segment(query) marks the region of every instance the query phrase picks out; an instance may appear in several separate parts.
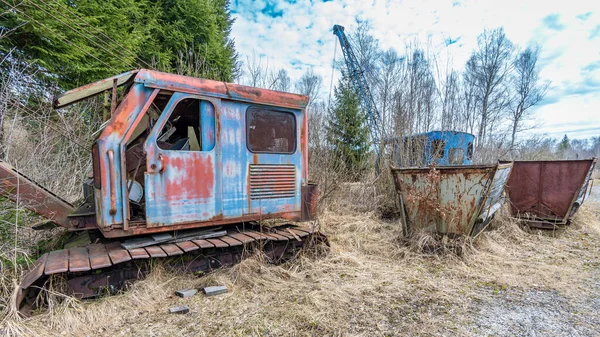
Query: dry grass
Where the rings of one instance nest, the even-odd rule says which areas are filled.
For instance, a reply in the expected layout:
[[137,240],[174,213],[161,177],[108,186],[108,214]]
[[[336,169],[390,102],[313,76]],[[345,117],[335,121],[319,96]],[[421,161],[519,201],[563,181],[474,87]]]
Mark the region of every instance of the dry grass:
[[[74,302],[57,306],[45,314],[24,320],[12,316],[3,320],[4,329],[18,335],[93,335],[206,336],[285,335],[298,336],[454,335],[472,335],[470,310],[496,292],[504,289],[525,290],[532,289],[555,290],[567,298],[574,299],[587,289],[584,283],[600,265],[600,240],[599,205],[590,202],[582,207],[572,226],[563,231],[525,233],[505,215],[498,216],[490,231],[482,234],[461,257],[451,253],[434,254],[418,249],[419,245],[402,243],[399,223],[380,220],[363,210],[355,211],[347,204],[336,212],[324,211],[320,219],[321,226],[331,241],[331,253],[325,257],[315,258],[305,255],[292,262],[279,266],[268,265],[258,257],[253,257],[232,268],[222,270],[201,278],[190,275],[172,275],[158,265],[146,280],[138,282],[124,294],[86,303]],[[181,299],[172,295],[176,289],[217,285],[228,285],[230,290],[228,294],[207,298],[202,295]],[[172,305],[187,304],[192,311],[186,315],[169,315],[166,310]]]

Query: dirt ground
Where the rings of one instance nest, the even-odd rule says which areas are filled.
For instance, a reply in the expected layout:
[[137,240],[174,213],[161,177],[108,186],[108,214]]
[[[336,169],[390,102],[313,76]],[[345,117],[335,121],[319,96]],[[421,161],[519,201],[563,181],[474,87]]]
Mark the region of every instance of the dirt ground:
[[[517,291],[513,289],[502,290],[487,301],[474,306],[470,311],[472,315],[475,328],[473,332],[478,335],[511,336],[531,336],[542,335],[565,336],[600,336],[600,272],[599,255],[592,256],[590,260],[584,259],[581,263],[581,268],[586,269],[588,276],[580,281],[581,292],[572,296],[565,295],[550,286]],[[597,224],[600,207],[600,188],[595,188],[587,201],[585,212],[594,212],[596,216],[593,221]],[[580,238],[582,244],[586,245],[585,238]],[[582,217],[578,217],[577,221],[582,221]],[[583,232],[585,236],[592,233]],[[594,226],[595,231],[599,228]]]
[[[339,212],[324,212],[319,224],[330,240],[332,249],[327,256],[302,255],[293,261],[279,266],[267,264],[255,255],[234,267],[221,270],[203,277],[169,274],[158,265],[147,279],[136,283],[126,293],[89,302],[67,301],[51,308],[45,313],[27,319],[5,318],[2,327],[4,334],[39,336],[388,336],[422,335],[433,336],[600,336],[600,201],[598,187],[593,198],[582,207],[571,225],[564,230],[531,232],[522,229],[505,215],[498,216],[491,228],[472,243],[466,243],[461,256],[450,253],[430,254],[420,249],[420,243],[403,241],[397,220],[384,221],[360,208],[346,205]],[[199,294],[184,300],[173,295],[176,289],[227,284],[230,292],[209,298]],[[168,307],[187,304],[192,311],[184,315],[167,314]]]

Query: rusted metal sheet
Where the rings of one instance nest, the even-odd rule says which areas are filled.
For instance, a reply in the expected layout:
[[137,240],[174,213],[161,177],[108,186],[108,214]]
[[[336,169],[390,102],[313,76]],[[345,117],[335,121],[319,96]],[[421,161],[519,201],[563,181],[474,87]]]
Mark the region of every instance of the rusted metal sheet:
[[119,242],[113,242],[115,243],[108,244],[106,247],[107,250],[112,263],[115,264],[123,263],[131,260],[132,258],[129,252],[121,247]]
[[215,81],[143,69],[137,73],[134,81],[141,83],[149,87],[162,89],[185,93],[198,94],[214,97],[252,103],[296,109],[304,109],[307,105],[309,100],[308,96],[301,95],[290,93],[286,93],[263,89],[230,83]]
[[106,249],[104,245],[100,244],[92,244],[87,246],[89,251],[89,255],[90,265],[91,269],[99,269],[108,267],[112,265],[110,258]]
[[[105,79],[70,90],[60,95],[54,99],[53,104],[55,109],[61,108],[90,97],[94,96],[112,88],[116,85],[118,87],[123,85],[134,78],[138,71],[139,70],[135,70],[124,73]],[[113,99],[117,96],[113,95]]]
[[163,244],[159,246],[163,249],[163,251],[169,256],[173,256],[180,255],[184,253],[177,245],[173,244]]
[[584,201],[586,193],[596,161],[596,158],[588,160],[538,161],[515,161],[512,173],[508,181],[507,190],[511,204],[511,211],[514,216],[527,220],[534,227],[552,227],[556,225],[567,223]]
[[128,250],[133,260],[134,259],[146,259],[150,257],[144,248],[134,248]]
[[239,241],[244,245],[252,242],[256,240],[255,239],[249,236],[243,234],[230,231],[227,235]]
[[84,247],[73,248],[69,249],[69,272],[82,272],[87,271],[91,269],[89,261],[89,256],[88,249]]
[[192,240],[193,243],[197,245],[202,249],[210,249],[215,247],[213,244],[205,239],[200,239],[198,240]]
[[47,260],[44,271],[44,275],[51,275],[51,274],[67,272],[69,263],[69,257],[68,250],[56,250],[58,251],[53,251],[48,254]]
[[309,183],[302,186],[301,194],[302,196],[302,221],[309,221],[313,220],[316,216],[317,211],[318,193],[318,185]]
[[22,280],[20,285],[24,288],[27,288],[33,284],[36,280],[44,275],[44,271],[46,264],[48,253],[44,253],[38,260],[36,260],[33,266]]
[[158,246],[151,246],[143,248],[147,251],[147,253],[153,258],[165,257],[168,255]]
[[403,169],[399,168],[392,168],[392,173],[400,201],[402,215],[401,219],[406,233],[423,230],[452,235],[467,235],[476,236],[489,222],[502,203],[503,188],[510,174],[512,164],[479,166],[458,166],[416,169],[412,168]]
[[18,201],[19,205],[45,217],[65,227],[69,227],[68,215],[75,210],[73,206],[51,192],[20,173],[7,163],[0,161],[0,194],[14,201]]
[[200,249],[200,247],[192,242],[190,241],[183,241],[185,242],[180,242],[175,244],[182,250],[187,253],[188,252],[194,251]]

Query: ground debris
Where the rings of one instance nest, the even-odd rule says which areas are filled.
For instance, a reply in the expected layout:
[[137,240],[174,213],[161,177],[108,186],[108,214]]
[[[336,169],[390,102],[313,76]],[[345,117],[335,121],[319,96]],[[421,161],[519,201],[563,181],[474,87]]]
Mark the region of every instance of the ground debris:
[[228,290],[226,286],[208,286],[210,287],[205,287],[203,290],[206,296],[213,296],[225,293],[227,293]]
[[174,314],[187,314],[189,311],[189,307],[184,305],[185,306],[177,306],[169,308],[169,313]]
[[194,295],[198,292],[197,289],[180,289],[182,290],[178,290],[174,293],[178,296],[183,298],[190,297]]

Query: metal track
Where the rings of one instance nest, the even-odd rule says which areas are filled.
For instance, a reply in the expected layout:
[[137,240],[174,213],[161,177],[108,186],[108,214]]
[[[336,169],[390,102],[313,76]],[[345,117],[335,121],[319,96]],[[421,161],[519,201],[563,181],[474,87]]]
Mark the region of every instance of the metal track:
[[240,262],[244,254],[252,248],[260,247],[267,257],[274,263],[285,261],[301,248],[311,238],[328,242],[323,235],[306,226],[287,226],[265,229],[260,233],[259,228],[227,230],[227,235],[216,238],[184,241],[172,244],[159,244],[142,248],[124,249],[118,241],[102,244],[91,244],[86,246],[55,251],[42,255],[25,276],[20,284],[15,303],[23,314],[28,315],[31,310],[44,305],[44,298],[40,294],[50,276],[60,274],[65,275],[67,286],[66,293],[80,299],[91,298],[123,289],[130,281],[143,278],[149,271],[149,262],[153,259],[166,259],[168,267],[189,272],[206,272]]

